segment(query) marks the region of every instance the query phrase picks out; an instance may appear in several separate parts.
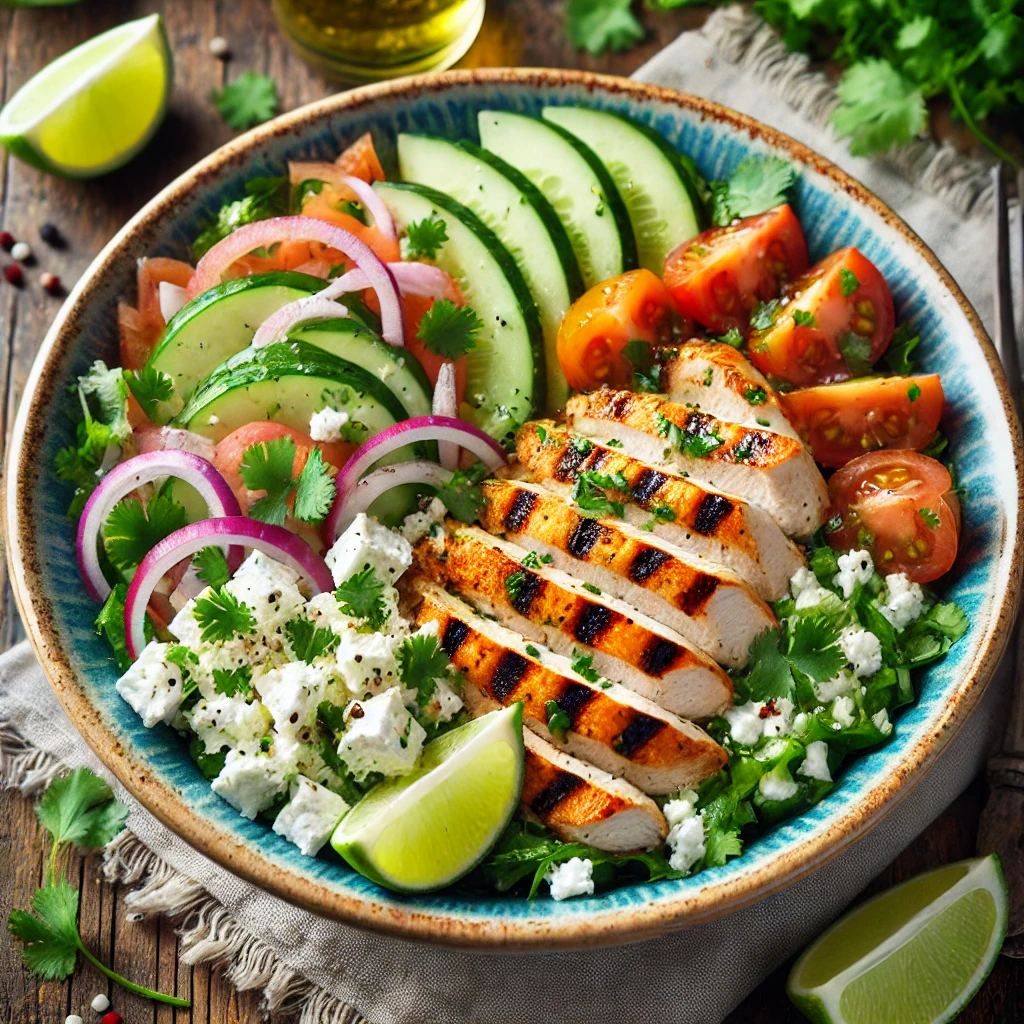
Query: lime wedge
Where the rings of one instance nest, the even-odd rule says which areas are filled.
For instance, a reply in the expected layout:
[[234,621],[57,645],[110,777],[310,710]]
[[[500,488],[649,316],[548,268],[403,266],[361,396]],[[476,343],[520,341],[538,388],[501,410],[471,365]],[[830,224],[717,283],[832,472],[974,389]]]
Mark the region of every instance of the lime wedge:
[[1006,929],[1008,908],[1006,887],[996,855],[954,863],[914,878],[858,906],[822,935],[798,960],[790,974],[787,992],[794,1003],[808,1018],[820,1024],[942,1024],[956,1017],[987,977],[999,953]]
[[0,113],[0,142],[15,156],[40,169],[66,177],[89,178],[122,166],[147,143],[163,119],[173,80],[173,62],[160,16],[153,15],[121,25],[92,38],[50,63],[16,92]]
[[332,846],[355,870],[387,888],[404,892],[422,892],[444,887],[467,873],[483,858],[504,829],[519,803],[524,769],[521,704],[498,710],[457,728],[427,744],[418,765],[409,776],[380,782],[342,820],[332,837]]

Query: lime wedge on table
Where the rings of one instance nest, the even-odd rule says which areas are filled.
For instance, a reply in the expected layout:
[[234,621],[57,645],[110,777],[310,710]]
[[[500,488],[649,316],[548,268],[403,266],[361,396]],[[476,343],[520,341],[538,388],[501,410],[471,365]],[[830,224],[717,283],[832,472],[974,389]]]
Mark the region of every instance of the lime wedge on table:
[[988,975],[999,953],[1007,923],[1007,892],[997,857],[991,856],[951,864],[919,876],[872,899],[852,911],[819,938],[795,963],[788,982],[788,995],[807,1017],[821,1024],[942,1024],[953,1019],[964,1007]]
[[506,826],[519,802],[524,768],[521,704],[489,713],[428,743],[415,770],[408,776],[379,783],[342,820],[332,837],[333,848],[356,870],[387,888],[411,893],[442,888],[467,873],[484,857]]
[[69,177],[92,177],[122,166],[146,144],[162,121],[173,78],[172,60],[160,16],[153,15],[121,25],[92,38],[50,63],[18,90],[0,113],[0,142],[14,155],[39,169]]

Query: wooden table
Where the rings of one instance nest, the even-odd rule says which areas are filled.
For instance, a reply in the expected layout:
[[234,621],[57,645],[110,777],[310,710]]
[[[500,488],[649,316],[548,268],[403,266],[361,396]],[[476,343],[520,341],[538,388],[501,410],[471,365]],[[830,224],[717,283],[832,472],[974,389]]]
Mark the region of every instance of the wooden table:
[[[47,62],[83,40],[119,22],[158,10],[163,13],[176,63],[175,93],[166,122],[145,153],[124,169],[93,183],[69,183],[50,178],[7,158],[0,165],[0,227],[30,241],[40,259],[22,292],[0,282],[0,409],[8,431],[34,354],[59,304],[42,294],[35,277],[42,270],[54,271],[71,285],[117,228],[166,182],[232,136],[207,100],[212,89],[245,70],[261,70],[277,79],[285,111],[335,90],[283,45],[266,0],[91,0],[78,8],[0,9],[0,103]],[[136,982],[191,998],[192,1012],[174,1011],[114,990],[110,995],[127,1023],[225,1024],[258,1019],[258,997],[240,994],[207,967],[187,968],[178,963],[174,930],[166,921],[127,924],[117,888],[99,881],[97,856],[77,860],[70,871],[81,887],[81,932],[90,948]],[[642,14],[650,30],[644,44],[627,53],[594,58],[575,52],[563,38],[561,0],[490,0],[485,28],[464,63],[468,66],[515,65],[583,67],[627,75],[684,29],[700,24],[706,12],[689,8],[662,15]],[[39,985],[22,971],[18,954],[4,935],[0,940],[0,1019],[15,1024],[60,1024],[71,1011],[89,1018],[88,1004],[96,992],[109,990],[101,976],[86,964],[68,982]],[[0,794],[0,916],[5,920],[11,908],[26,906],[42,875],[43,841],[30,805],[15,794]],[[985,785],[980,780],[873,883],[872,890],[884,888],[928,868],[971,854]],[[1024,1017],[1024,962],[1001,959],[977,998],[959,1020],[964,1024],[1010,1024]],[[774,1024],[802,1019],[784,998],[785,967],[767,981],[729,1018],[731,1024]],[[0,606],[0,650],[22,636],[5,577]],[[46,221],[56,222],[69,241],[67,250],[57,253],[40,244],[37,228]],[[218,34],[228,39],[234,59],[224,66],[208,54],[207,42]]]

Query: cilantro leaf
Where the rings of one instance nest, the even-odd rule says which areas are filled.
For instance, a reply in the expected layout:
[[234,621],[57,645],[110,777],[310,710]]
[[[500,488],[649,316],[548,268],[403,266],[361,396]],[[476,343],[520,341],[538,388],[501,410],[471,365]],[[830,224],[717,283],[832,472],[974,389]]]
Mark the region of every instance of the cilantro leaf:
[[458,359],[476,347],[476,334],[485,326],[471,306],[457,307],[451,300],[441,298],[435,301],[422,317],[416,335],[430,352],[447,359]]
[[285,633],[295,658],[312,665],[316,657],[325,655],[336,649],[341,638],[330,628],[318,627],[308,619],[299,618],[288,621],[285,626]]
[[814,327],[816,323],[814,315],[807,311],[797,309],[792,313],[794,322],[797,326],[806,327]]
[[287,514],[287,499],[294,486],[292,470],[296,453],[295,443],[288,436],[265,442],[259,442],[246,449],[239,467],[239,472],[247,488],[253,491],[265,490],[265,495],[252,504],[249,510],[250,517],[276,525],[283,525]]
[[628,49],[644,37],[644,29],[631,11],[631,0],[569,0],[566,9],[566,26],[570,41],[578,49],[584,49],[596,57],[606,50],[620,51]]
[[524,570],[520,569],[514,571],[507,576],[504,583],[506,591],[510,599],[514,602],[518,599],[520,592],[522,588],[530,578],[530,574]]
[[213,669],[214,687],[216,693],[229,697],[239,694],[248,697],[253,696],[253,690],[251,684],[252,668],[246,664],[233,669]]
[[585,655],[574,648],[571,667],[574,672],[589,682],[596,683],[600,681],[600,675],[593,666],[593,655]]
[[92,365],[87,373],[79,378],[78,385],[79,394],[84,407],[88,408],[91,397],[98,408],[98,419],[109,426],[115,438],[119,441],[126,440],[133,430],[127,419],[127,401],[129,392],[121,368],[108,369],[103,361],[97,360]]
[[80,941],[77,926],[79,895],[63,877],[53,884],[47,885],[35,892],[31,903],[34,913],[13,909],[9,918],[9,929],[12,935],[23,943],[22,958],[27,970],[44,980],[62,980],[74,973]]
[[872,365],[870,359],[872,348],[870,341],[851,332],[847,332],[839,336],[838,347],[843,358],[854,377],[863,376],[870,373]]
[[759,302],[752,312],[749,321],[750,327],[756,331],[766,331],[774,325],[781,311],[781,300],[773,299],[768,302]]
[[914,333],[909,324],[904,323],[896,329],[888,347],[883,355],[881,360],[895,375],[906,376],[912,373],[915,365],[911,355],[920,343],[920,338]]
[[751,667],[747,675],[737,680],[737,690],[746,700],[763,702],[773,698],[792,697],[795,689],[795,683],[788,663],[779,650],[780,634],[778,629],[766,629],[755,638],[751,645],[749,660]]
[[96,634],[105,637],[113,653],[114,660],[120,672],[124,673],[133,663],[127,652],[124,622],[125,604],[128,588],[126,583],[118,583],[112,589],[95,620],[94,627]]
[[166,407],[174,397],[174,386],[172,378],[167,374],[146,364],[139,370],[124,370],[123,375],[128,387],[148,418],[155,423],[166,423],[172,417],[172,410]]
[[650,508],[651,518],[640,526],[640,529],[650,532],[652,532],[655,527],[660,524],[674,521],[676,517],[674,510],[667,506],[656,505]]
[[600,478],[603,474],[593,474],[586,472],[580,472],[575,479],[570,498],[576,505],[582,515],[589,518],[610,517],[622,518],[624,514],[624,503],[610,500],[605,493],[593,483],[592,477],[596,476]]
[[219,547],[214,545],[201,549],[194,557],[193,562],[198,578],[211,587],[222,587],[230,578],[231,574],[224,554]]
[[437,489],[437,495],[453,518],[468,523],[473,523],[477,518],[484,501],[482,489],[474,483],[466,473],[457,470],[448,482]]
[[723,445],[725,440],[717,433],[711,419],[698,413],[688,414],[685,430],[658,411],[657,418],[659,435],[668,439],[671,446],[684,455],[695,458],[702,458],[706,457]]
[[407,236],[402,243],[402,256],[404,260],[434,259],[438,251],[448,239],[446,223],[437,212],[432,212],[430,216],[410,223],[407,227]]
[[546,722],[549,730],[558,741],[564,742],[567,733],[571,728],[572,724],[569,716],[555,700],[548,700],[545,705],[546,717]]
[[760,405],[766,403],[768,399],[767,391],[760,384],[745,388],[744,397],[747,402],[752,405]]
[[212,101],[218,112],[230,128],[243,130],[271,119],[277,110],[279,101],[276,83],[273,79],[260,73],[245,72],[236,80],[213,92]]
[[786,202],[787,196],[795,181],[795,169],[792,164],[778,157],[749,156],[740,162],[724,186],[719,183],[712,190],[712,220],[715,225],[722,226],[728,225],[732,220],[762,213]]
[[401,678],[404,684],[417,692],[417,702],[423,707],[432,696],[435,688],[435,680],[439,678],[444,679],[448,677],[449,657],[440,647],[436,637],[422,634],[415,634],[406,638],[399,647],[396,654]]
[[321,522],[331,509],[336,493],[336,487],[334,479],[323,460],[321,450],[315,446],[310,452],[297,481],[294,511],[295,517],[304,522],[314,524]]
[[226,641],[233,639],[236,634],[243,635],[251,633],[255,628],[255,619],[250,608],[223,588],[211,590],[211,594],[195,599],[194,616],[200,627],[202,639],[207,642]]
[[790,633],[786,657],[790,664],[816,682],[824,682],[834,677],[846,663],[846,657],[839,644],[841,628],[836,622],[824,615],[818,614],[797,618]]
[[850,297],[860,287],[860,282],[854,273],[847,268],[840,268],[840,275],[841,289],[843,297]]
[[158,493],[151,498],[144,507],[138,498],[125,498],[111,510],[103,528],[104,547],[111,562],[119,569],[126,571],[136,568],[155,545],[169,535],[187,525],[188,517],[184,507],[170,497]]
[[741,350],[744,346],[745,340],[738,328],[732,326],[725,334],[718,337],[718,342],[729,345],[737,350]]
[[726,829],[717,826],[706,829],[705,842],[705,852],[703,864],[708,867],[723,866],[729,857],[739,856],[742,851],[742,842],[738,829]]
[[113,792],[108,784],[85,767],[53,779],[36,808],[38,819],[57,844],[72,842],[86,848],[97,849],[106,845],[122,830],[128,815],[128,808],[115,800]]
[[374,630],[380,630],[385,625],[390,614],[384,599],[385,583],[377,577],[374,567],[370,566],[355,574],[336,588],[335,596],[343,613],[352,617],[363,620]]
[[923,506],[918,512],[919,516],[930,528],[935,529],[940,525],[941,520],[939,515],[931,509]]
[[905,77],[888,60],[868,57],[853,64],[844,71],[836,88],[841,103],[832,116],[832,123],[839,135],[851,139],[850,152],[856,156],[887,150],[895,145],[909,142],[922,132],[927,122],[927,110],[921,90]]

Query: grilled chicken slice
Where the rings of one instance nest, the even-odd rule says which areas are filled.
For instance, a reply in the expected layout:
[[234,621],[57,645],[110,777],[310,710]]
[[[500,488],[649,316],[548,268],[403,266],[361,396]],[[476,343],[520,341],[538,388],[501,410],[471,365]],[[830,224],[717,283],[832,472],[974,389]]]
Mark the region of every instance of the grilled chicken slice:
[[655,802],[632,785],[561,751],[526,727],[523,731],[525,751],[525,774],[521,802],[527,812],[568,842],[582,842],[603,850],[620,853],[652,848],[663,842],[667,834],[667,823]]
[[[504,480],[488,480],[482,485],[485,499],[480,521],[489,532],[509,538],[523,547],[553,556],[553,566],[620,599],[696,644],[722,665],[741,667],[746,663],[751,642],[760,632],[777,624],[772,611],[749,585],[725,568],[697,561],[671,544],[617,520],[585,518],[571,502],[534,484]],[[719,638],[714,644],[706,640],[712,633]]]
[[674,350],[665,350],[669,355],[661,360],[660,387],[672,401],[710,414],[719,419],[753,428],[763,428],[791,438],[798,438],[798,434],[786,417],[775,391],[766,378],[738,351],[728,344],[696,340],[688,342]]
[[[648,794],[668,794],[685,787],[693,787],[720,770],[727,760],[724,750],[700,728],[620,685],[606,680],[591,682],[572,670],[568,659],[548,651],[538,651],[538,656],[526,653],[527,642],[519,635],[474,611],[470,606],[422,577],[412,583],[422,600],[416,611],[417,625],[436,622],[441,646],[465,679],[462,698],[473,715],[521,700],[525,723],[549,742],[613,775],[622,777]],[[547,727],[550,705],[566,722],[566,731],[556,736]]]
[[590,591],[562,570],[542,566],[536,555],[534,568],[524,568],[523,561],[530,553],[517,545],[494,537],[476,527],[454,524],[443,548],[427,537],[416,547],[416,561],[423,574],[453,590],[474,607],[522,635],[568,657],[580,649],[592,658],[593,669],[619,682],[670,711],[689,719],[708,719],[731,703],[732,680],[702,651],[687,644],[683,637],[614,597]]
[[[617,448],[593,443],[592,449],[571,443],[573,435],[549,420],[526,424],[517,434],[517,454],[521,465],[529,469],[533,479],[554,492],[568,496],[580,473],[589,471],[611,476],[621,472],[628,485],[628,491],[614,496],[625,499],[624,520],[635,526],[640,526],[697,557],[731,569],[754,586],[760,596],[772,602],[786,595],[791,576],[806,563],[801,553],[764,510],[702,486],[694,481],[644,463]],[[654,510],[667,509],[671,515],[654,516]]]
[[573,396],[566,405],[567,418],[571,429],[597,440],[619,439],[626,450],[642,461],[672,465],[718,490],[764,508],[788,536],[809,537],[821,524],[829,501],[826,485],[812,458],[800,441],[761,429],[753,429],[719,419],[656,395],[606,389],[589,394]]

